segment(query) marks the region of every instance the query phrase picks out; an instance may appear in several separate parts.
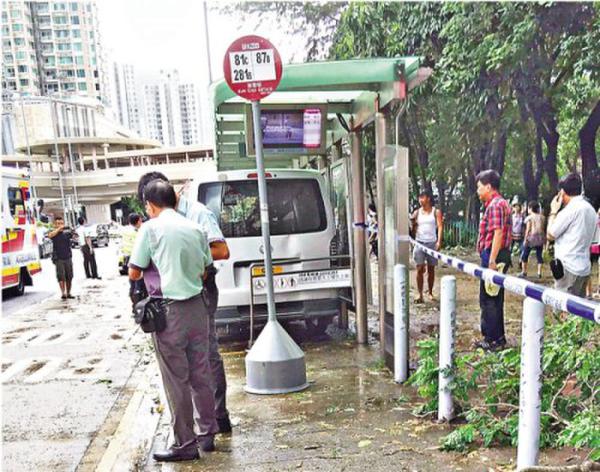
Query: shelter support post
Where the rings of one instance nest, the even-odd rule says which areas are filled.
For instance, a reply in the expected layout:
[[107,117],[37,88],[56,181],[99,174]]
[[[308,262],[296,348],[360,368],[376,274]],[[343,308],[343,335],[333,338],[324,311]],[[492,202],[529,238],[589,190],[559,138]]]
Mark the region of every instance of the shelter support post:
[[345,330],[348,329],[348,306],[346,301],[342,300],[340,304],[340,312],[338,322],[338,327]]
[[386,141],[386,117],[382,112],[376,112],[375,119],[376,174],[377,192],[378,243],[378,308],[379,320],[380,346],[382,358],[385,358],[385,313],[386,309],[385,282],[385,242],[384,238],[385,232],[385,200],[384,189],[385,185],[384,178],[384,160]]
[[456,317],[456,277],[449,275],[442,277],[441,284],[440,310],[439,333],[439,365],[438,398],[438,421],[449,421],[454,418],[454,410],[452,394],[450,386],[453,381]]
[[351,151],[351,164],[353,215],[354,280],[355,307],[356,319],[357,341],[360,344],[368,344],[368,337],[366,266],[367,257],[364,219],[365,221],[364,172],[363,160],[361,153],[361,134],[357,131],[350,133]]
[[408,315],[409,293],[409,277],[407,265],[397,264],[394,268],[394,380],[398,383],[403,383],[408,379],[409,369],[409,334]]
[[542,353],[544,330],[544,303],[527,297],[523,303],[521,350],[520,392],[517,465],[518,471],[538,464],[541,414],[542,376]]

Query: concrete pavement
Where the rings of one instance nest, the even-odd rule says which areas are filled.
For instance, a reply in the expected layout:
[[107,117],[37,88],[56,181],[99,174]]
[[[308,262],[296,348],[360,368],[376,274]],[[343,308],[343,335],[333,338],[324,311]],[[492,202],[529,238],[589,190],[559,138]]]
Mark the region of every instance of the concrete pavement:
[[[4,315],[2,326],[3,349],[2,354],[3,434],[3,471],[75,470],[92,440],[100,429],[118,398],[123,395],[125,385],[142,358],[147,339],[138,332],[130,314],[130,308],[127,297],[128,286],[127,279],[117,274],[115,246],[96,250],[101,281],[84,280],[79,251],[74,251],[75,276],[73,290],[76,300],[63,301],[59,299],[56,281],[43,284],[36,277],[37,293],[53,292],[51,296],[41,303],[28,305],[35,297],[21,297],[13,303],[21,302],[21,309]],[[53,275],[53,266],[44,261],[43,276]]]

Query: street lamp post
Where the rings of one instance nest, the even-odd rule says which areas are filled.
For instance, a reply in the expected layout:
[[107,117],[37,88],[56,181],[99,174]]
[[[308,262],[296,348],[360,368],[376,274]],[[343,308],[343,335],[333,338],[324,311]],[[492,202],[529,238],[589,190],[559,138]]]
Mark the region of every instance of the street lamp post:
[[66,211],[66,204],[64,191],[60,157],[59,152],[58,144],[57,125],[58,122],[57,117],[56,103],[49,96],[49,102],[51,110],[51,114],[52,124],[54,139],[54,146],[57,164],[58,168],[59,184],[61,196],[61,203],[64,210]]
[[66,115],[67,124],[66,122],[67,135],[66,135],[68,150],[70,166],[71,170],[72,186],[74,191],[75,202],[75,206],[78,212],[79,210],[79,203],[77,189],[76,180],[75,182],[74,163],[72,153],[72,149],[70,137],[71,137],[71,121],[69,118],[69,114],[72,110],[70,106],[65,107]]
[[37,219],[37,194],[33,180],[33,164],[28,134],[28,129],[25,116],[24,109],[23,94],[19,91],[21,113],[22,117],[24,131],[24,135],[26,144],[27,152],[29,162],[30,176],[30,186],[32,197],[35,203],[34,208],[35,215]]

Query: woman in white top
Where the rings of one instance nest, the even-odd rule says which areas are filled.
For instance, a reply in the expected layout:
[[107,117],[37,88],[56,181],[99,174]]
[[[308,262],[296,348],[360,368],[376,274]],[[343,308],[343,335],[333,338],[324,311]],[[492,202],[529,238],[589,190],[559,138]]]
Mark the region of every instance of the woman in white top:
[[[412,223],[412,232],[416,241],[431,249],[439,251],[441,247],[443,230],[443,216],[442,212],[434,207],[433,195],[428,191],[423,191],[419,196],[419,200],[420,208],[415,211],[411,217]],[[435,277],[435,267],[437,264],[437,259],[427,254],[419,247],[415,247],[413,254],[414,261],[417,266],[417,285],[419,296],[414,303],[423,303],[423,298],[424,276],[426,268],[428,277],[428,291],[431,302],[435,300],[433,292]]]

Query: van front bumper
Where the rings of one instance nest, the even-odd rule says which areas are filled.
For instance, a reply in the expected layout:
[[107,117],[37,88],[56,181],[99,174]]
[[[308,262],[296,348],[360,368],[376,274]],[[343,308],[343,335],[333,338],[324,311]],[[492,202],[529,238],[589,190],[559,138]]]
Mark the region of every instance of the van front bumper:
[[[339,314],[340,306],[340,299],[322,299],[282,302],[276,303],[276,312],[278,321],[301,321],[308,318],[325,317],[331,317]],[[215,315],[215,320],[217,327],[222,327],[234,325],[246,326],[250,326],[250,305],[234,307],[219,307]],[[253,312],[254,326],[265,324],[268,318],[267,304],[255,304]]]

